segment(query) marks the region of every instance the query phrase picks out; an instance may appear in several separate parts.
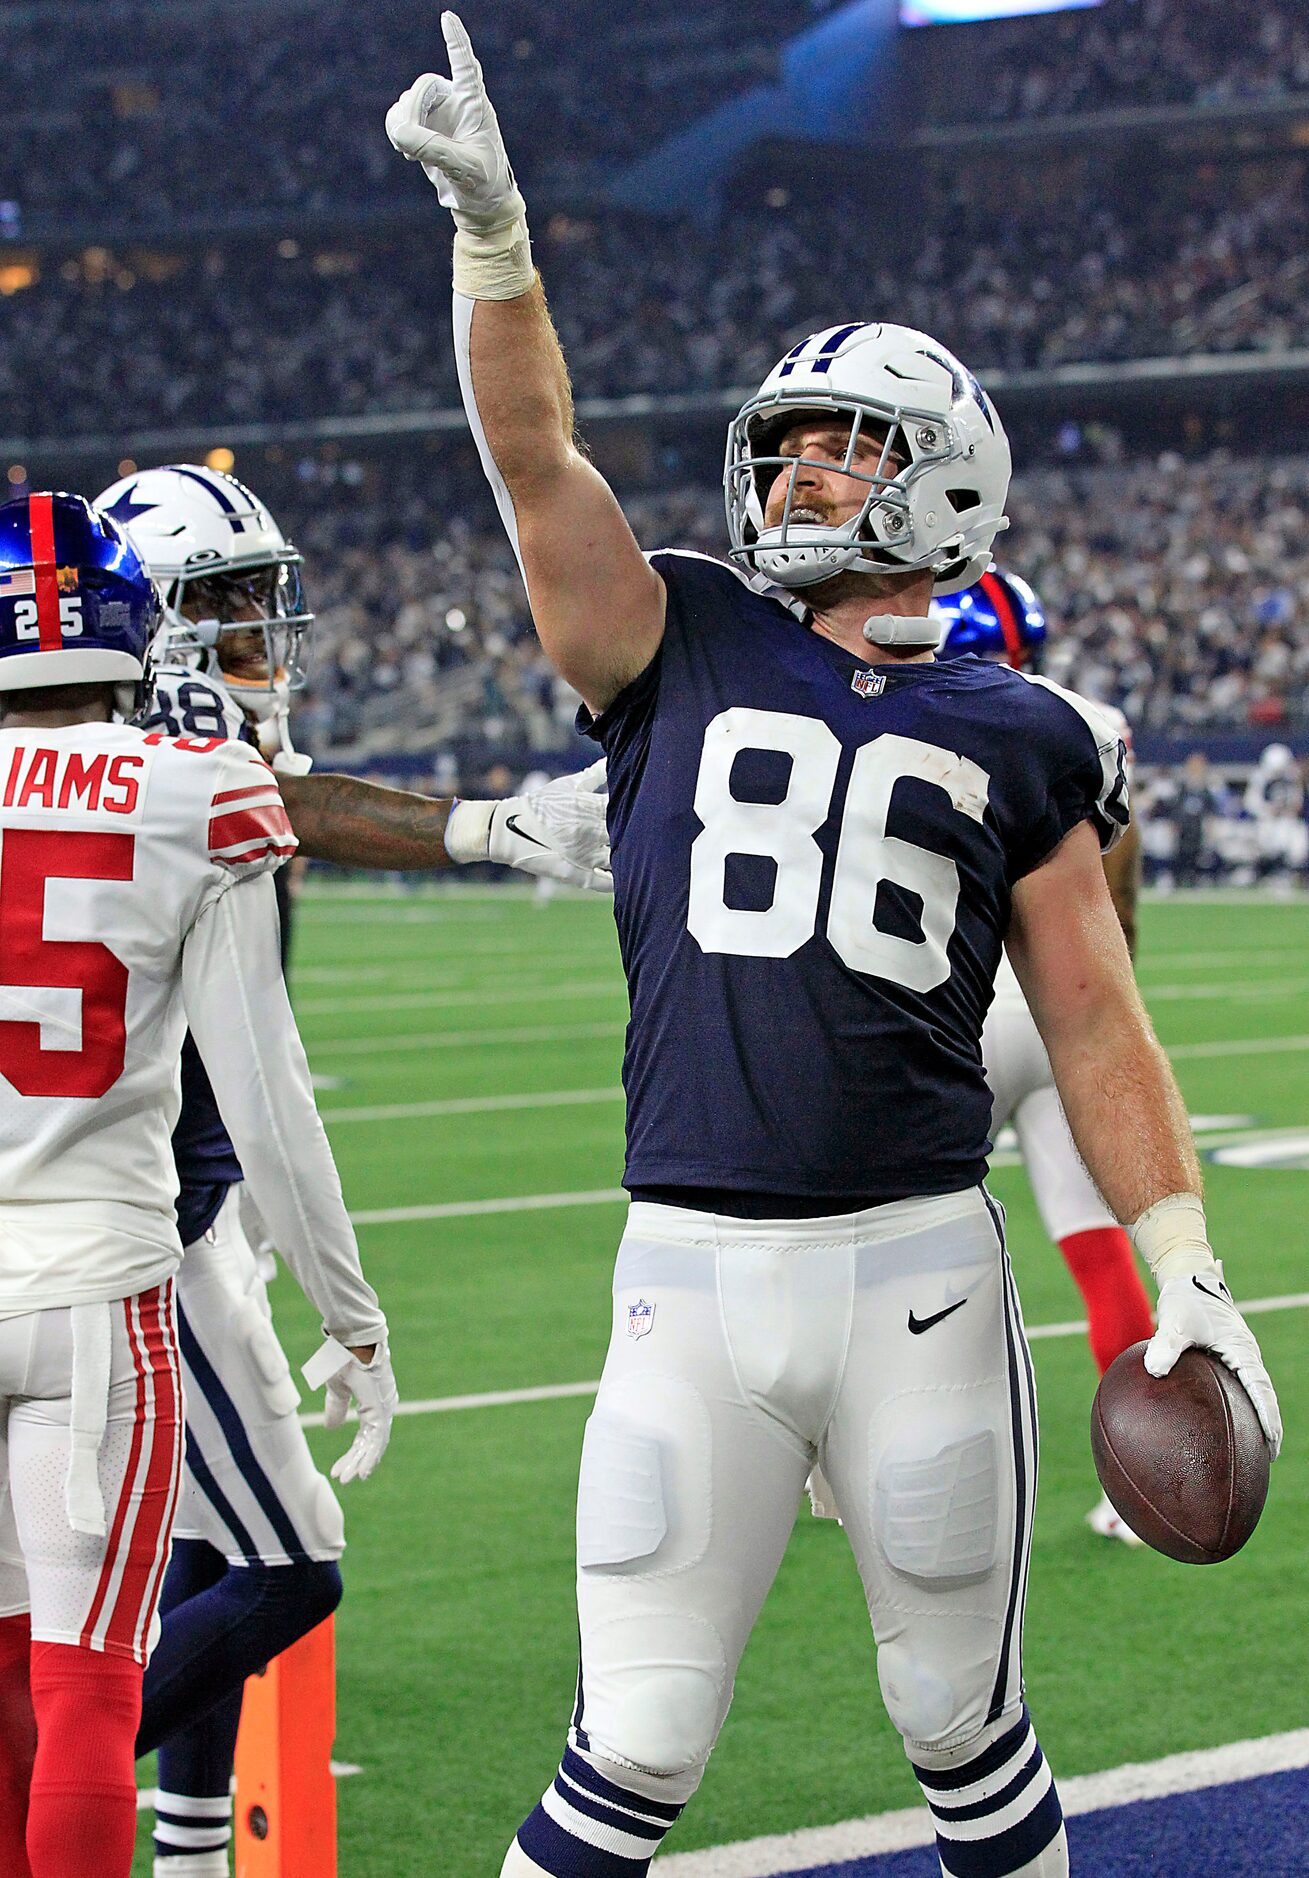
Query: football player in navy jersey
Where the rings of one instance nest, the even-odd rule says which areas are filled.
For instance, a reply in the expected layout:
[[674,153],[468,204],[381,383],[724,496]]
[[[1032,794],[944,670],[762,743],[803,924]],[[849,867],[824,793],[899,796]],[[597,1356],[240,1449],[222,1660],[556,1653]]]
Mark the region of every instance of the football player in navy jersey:
[[615,908],[632,1005],[627,1051],[629,1221],[618,1253],[611,1346],[582,1452],[577,1525],[581,1663],[570,1733],[558,1773],[506,1853],[502,1878],[638,1878],[699,1782],[730,1701],[736,1668],[817,1460],[833,1486],[868,1596],[883,1696],[933,1812],[942,1871],[977,1878],[1060,1878],[1069,1868],[1060,1805],[1022,1700],[1021,1639],[1036,1469],[1035,1390],[998,1212],[983,1188],[990,1106],[979,1040],[1004,944],[1034,1011],[1083,1158],[1161,1281],[1155,1374],[1192,1343],[1215,1350],[1241,1374],[1275,1451],[1281,1431],[1271,1383],[1207,1244],[1197,1165],[1180,1097],[1138,998],[1099,858],[1128,820],[1121,743],[1094,708],[1042,681],[974,659],[937,663],[929,600],[975,582],[1003,523],[1010,452],[997,416],[974,378],[943,348],[911,329],[850,322],[798,342],[731,425],[725,474],[733,568],[690,554],[642,556],[614,496],[574,441],[568,378],[533,265],[524,208],[466,31],[444,14],[452,78],[423,74],[387,116],[391,142],[424,169],[455,217],[455,336],[469,421],[520,560],[543,645],[586,702],[583,721],[608,755]]
[[[331,1484],[316,1468],[298,1416],[298,1393],[272,1323],[266,1287],[247,1233],[242,1170],[199,1054],[188,1035],[182,1055],[182,1106],[172,1143],[178,1179],[177,1224],[185,1254],[178,1282],[178,1316],[187,1405],[186,1461],[173,1550],[163,1589],[161,1638],[146,1674],[138,1754],[159,1748],[154,1869],[161,1878],[224,1878],[229,1869],[232,1769],[245,1678],[332,1613],[342,1594],[343,1517]],[[498,803],[440,801],[343,776],[315,776],[291,743],[287,710],[304,671],[302,648],[314,620],[302,597],[299,556],[265,505],[237,479],[191,464],[136,472],[104,493],[100,504],[125,523],[157,586],[166,624],[155,644],[154,688],[142,726],[167,736],[256,742],[273,764],[303,853],[361,868],[428,868],[488,858],[602,889],[607,841],[592,771]],[[292,902],[278,893],[284,963]]]

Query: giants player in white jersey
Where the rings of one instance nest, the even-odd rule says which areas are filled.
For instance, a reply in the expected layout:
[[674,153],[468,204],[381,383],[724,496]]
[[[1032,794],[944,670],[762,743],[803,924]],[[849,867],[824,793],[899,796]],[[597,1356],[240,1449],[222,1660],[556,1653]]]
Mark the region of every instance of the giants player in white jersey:
[[[1128,1235],[1106,1206],[1073,1143],[1043,1042],[1006,953],[997,972],[994,999],[982,1036],[983,1061],[993,1097],[992,1138],[1011,1122],[1046,1232],[1059,1248],[1085,1301],[1092,1352],[1101,1375],[1123,1350],[1153,1334],[1153,1318]],[[993,568],[971,589],[932,603],[942,627],[941,659],[971,654],[1002,661],[1019,670],[1039,670],[1048,625],[1032,587],[1014,573]],[[1140,878],[1140,839],[1134,824],[1104,861],[1107,884],[1130,954],[1135,957],[1137,902]],[[1133,1545],[1140,1543],[1103,1493],[1086,1518],[1094,1532]],[[1100,706],[1123,740],[1130,761],[1130,730],[1120,711]]]
[[[162,1641],[147,1673],[138,1753],[159,1748],[154,1863],[160,1878],[225,1878],[231,1833],[231,1777],[245,1678],[329,1615],[343,1595],[344,1521],[332,1486],[316,1467],[296,1412],[298,1397],[272,1323],[265,1283],[247,1233],[252,1219],[241,1164],[191,1040],[183,1051],[183,1105],[173,1143],[178,1175],[178,1220],[186,1252],[178,1284],[179,1324],[188,1409],[186,1460],[174,1551],[162,1594]],[[341,776],[317,776],[291,743],[288,711],[304,675],[306,639],[314,624],[301,585],[301,559],[265,504],[238,479],[193,464],[137,472],[105,491],[98,504],[125,526],[155,581],[165,621],[155,643],[154,693],[141,723],[169,737],[226,737],[258,743],[277,771],[302,852],[357,868],[447,867],[452,861],[499,860],[540,876],[607,890],[604,802],[594,787],[603,766],[500,802],[451,804]],[[283,955],[289,938],[292,898],[279,893]]]
[[182,1409],[174,1278],[181,1253],[169,1137],[179,1104],[178,1055],[188,1022],[200,1043],[250,1179],[287,1259],[323,1315],[333,1400],[354,1396],[361,1412],[351,1471],[369,1473],[386,1447],[395,1398],[382,1311],[363,1274],[280,973],[270,876],[296,849],[274,778],[256,752],[224,740],[167,739],[118,721],[138,707],[158,604],[146,571],[121,530],[78,497],[38,494],[0,508],[0,932],[4,963],[0,1002],[0,1708],[0,1869],[11,1878],[127,1878],[135,1834],[134,1741],[181,1472]]

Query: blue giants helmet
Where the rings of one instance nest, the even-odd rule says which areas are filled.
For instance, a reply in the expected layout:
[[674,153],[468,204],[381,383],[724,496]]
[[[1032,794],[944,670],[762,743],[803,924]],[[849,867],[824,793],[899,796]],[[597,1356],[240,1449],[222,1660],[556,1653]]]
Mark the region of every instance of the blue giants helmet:
[[12,500],[0,506],[0,694],[67,684],[104,683],[118,685],[117,707],[126,715],[135,708],[135,692],[144,682],[147,648],[158,623],[159,601],[144,563],[117,523],[78,495],[46,492]]
[[1017,669],[1039,670],[1042,652],[1048,634],[1044,608],[1028,583],[1014,573],[993,568],[967,590],[931,602],[931,616],[940,622],[942,634],[937,655],[944,659],[969,653],[1007,663]]

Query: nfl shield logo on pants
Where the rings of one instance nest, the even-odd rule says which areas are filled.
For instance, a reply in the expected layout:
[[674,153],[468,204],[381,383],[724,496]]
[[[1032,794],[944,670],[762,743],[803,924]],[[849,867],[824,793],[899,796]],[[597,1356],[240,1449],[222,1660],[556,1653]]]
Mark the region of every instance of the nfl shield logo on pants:
[[648,1335],[652,1327],[655,1307],[643,1298],[628,1306],[628,1320],[627,1325],[628,1335],[634,1340]]

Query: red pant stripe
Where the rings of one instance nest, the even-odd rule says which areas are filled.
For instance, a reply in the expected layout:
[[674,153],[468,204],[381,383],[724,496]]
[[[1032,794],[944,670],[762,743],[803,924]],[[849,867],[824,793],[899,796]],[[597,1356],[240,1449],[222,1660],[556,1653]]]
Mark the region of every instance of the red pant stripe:
[[173,1408],[172,1462],[160,1537],[155,1546],[155,1559],[136,1632],[135,1655],[144,1662],[169,1550],[169,1539],[180,1493],[184,1448],[184,1419],[181,1389],[181,1366],[176,1317],[175,1285],[171,1280],[165,1289],[162,1315],[168,1382]]
[[171,1518],[180,1404],[173,1353],[164,1320],[166,1301],[158,1288],[140,1297],[138,1345],[145,1364],[147,1415],[151,1423],[150,1445],[117,1591],[104,1633],[102,1647],[111,1652],[139,1657],[138,1630],[156,1574],[160,1553]]
[[[119,1552],[132,1499],[133,1486],[138,1474],[143,1446],[153,1432],[147,1419],[145,1370],[134,1332],[134,1300],[128,1299],[123,1304],[136,1372],[136,1412],[128,1460],[112,1522],[109,1528],[100,1575],[90,1609],[79,1640],[82,1647],[91,1648],[105,1602],[117,1570]],[[147,1293],[140,1299],[142,1303],[158,1293]]]

